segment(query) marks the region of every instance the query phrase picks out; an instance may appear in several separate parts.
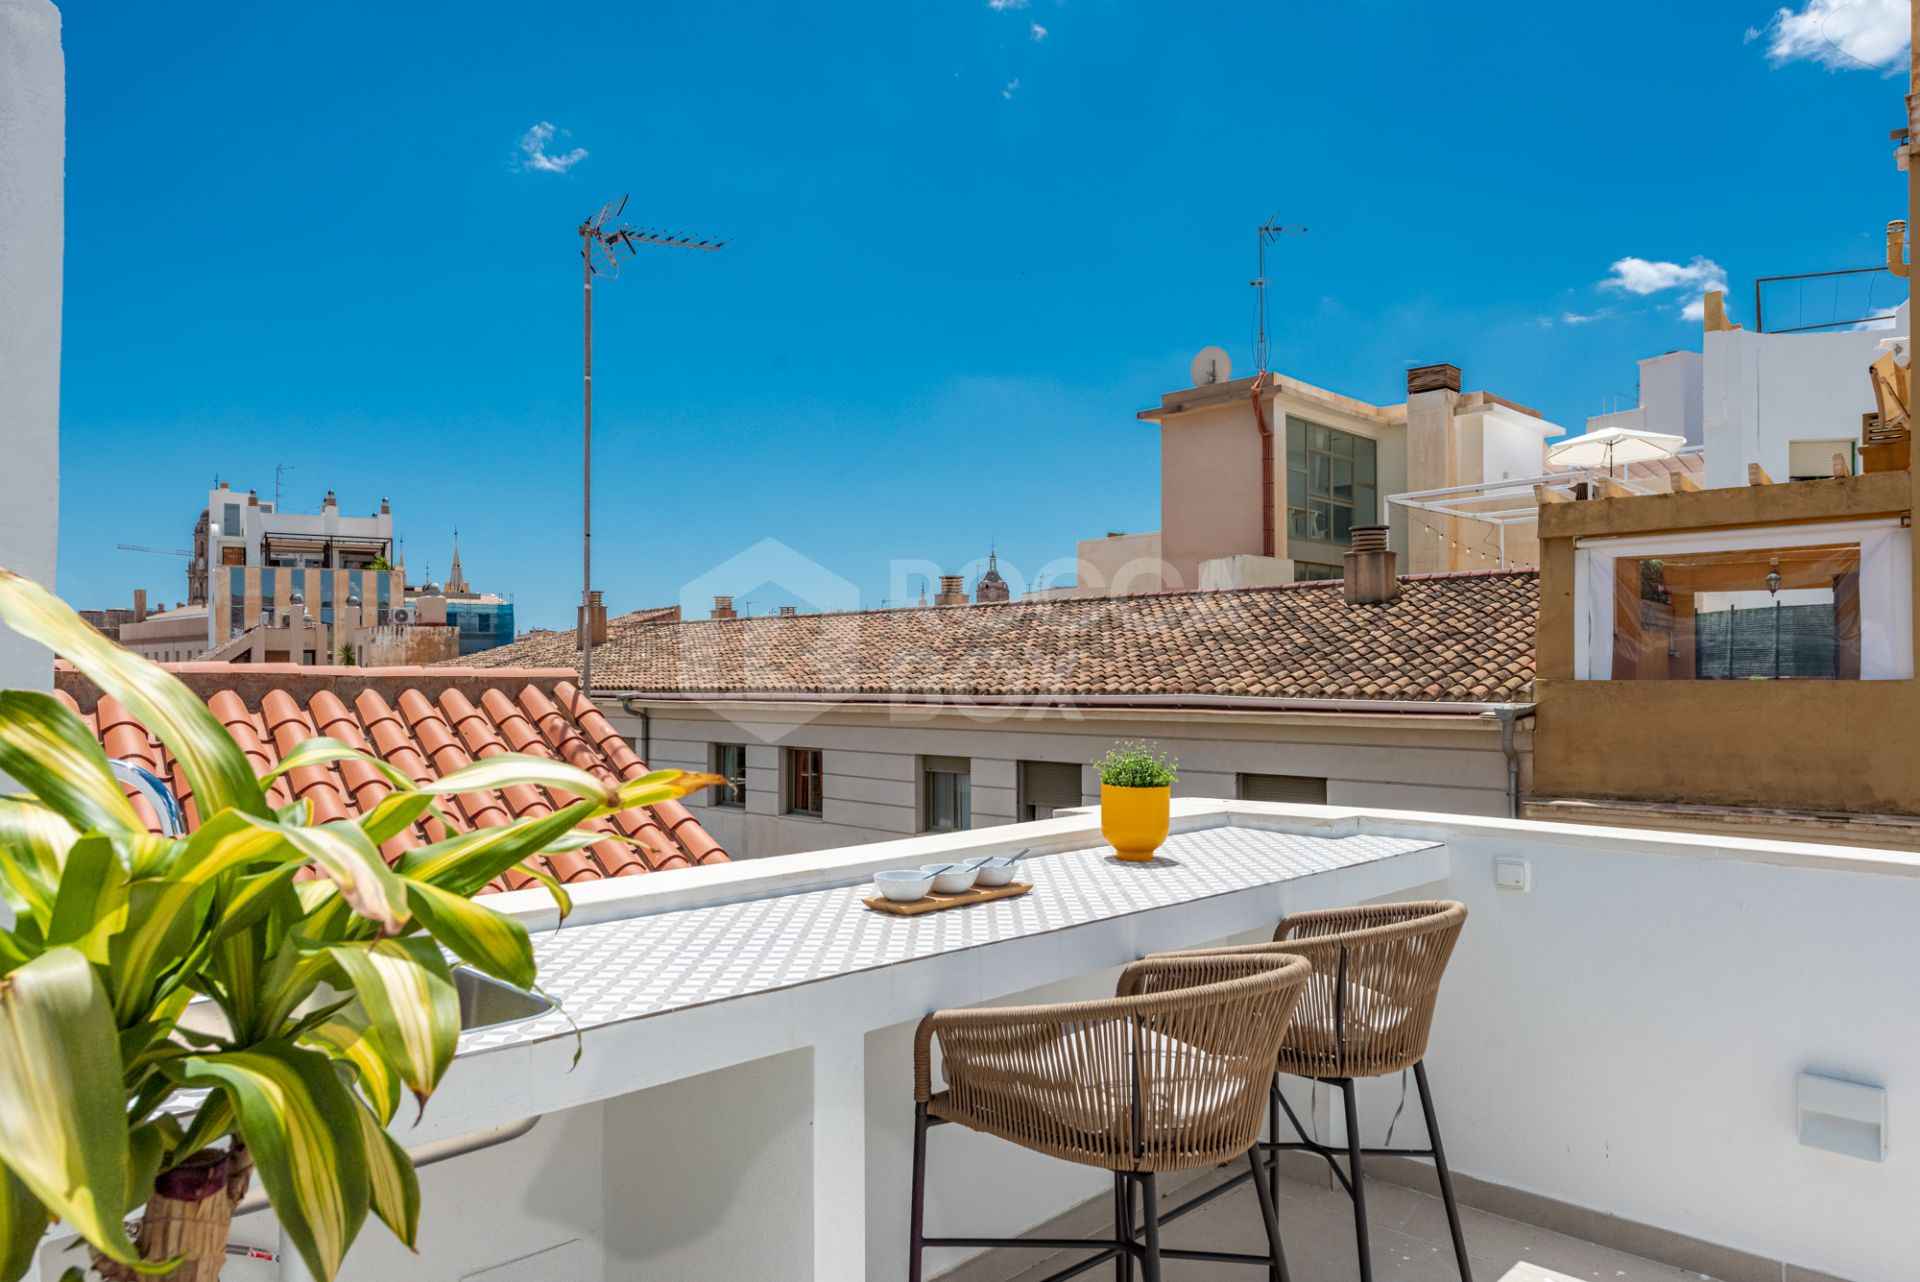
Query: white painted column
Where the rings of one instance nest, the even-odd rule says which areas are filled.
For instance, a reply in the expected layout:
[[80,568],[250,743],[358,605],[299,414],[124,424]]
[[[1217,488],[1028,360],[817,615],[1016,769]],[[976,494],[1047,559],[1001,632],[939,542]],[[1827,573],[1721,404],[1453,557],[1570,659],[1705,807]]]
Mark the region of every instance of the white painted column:
[[[54,582],[58,504],[58,407],[62,280],[64,154],[64,64],[60,41],[60,15],[51,0],[0,0],[0,438],[6,461],[0,468],[0,564],[49,586]],[[0,627],[0,688],[50,688],[52,671],[49,653]]]
[[812,1173],[814,1282],[847,1282],[866,1278],[867,1225],[865,1039],[860,1031],[843,1031],[814,1044],[812,1055]]

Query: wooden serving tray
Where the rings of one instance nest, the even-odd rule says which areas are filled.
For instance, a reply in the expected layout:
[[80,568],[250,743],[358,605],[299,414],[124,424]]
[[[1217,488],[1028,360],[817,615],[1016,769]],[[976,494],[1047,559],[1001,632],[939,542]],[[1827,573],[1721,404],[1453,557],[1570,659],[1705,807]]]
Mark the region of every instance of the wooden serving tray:
[[986,888],[977,887],[955,894],[931,892],[920,900],[909,902],[891,901],[877,894],[862,901],[870,909],[890,915],[913,916],[979,903],[1021,896],[1033,889],[1032,882],[1014,882],[1003,886]]

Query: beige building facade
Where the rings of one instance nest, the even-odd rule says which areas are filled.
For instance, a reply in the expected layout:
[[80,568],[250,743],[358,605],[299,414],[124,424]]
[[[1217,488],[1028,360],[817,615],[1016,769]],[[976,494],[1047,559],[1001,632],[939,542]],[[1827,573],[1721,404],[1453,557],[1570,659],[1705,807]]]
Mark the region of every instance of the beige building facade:
[[[1062,709],[942,711],[842,703],[822,715],[818,705],[772,701],[694,704],[683,700],[602,697],[598,700],[616,729],[655,767],[712,770],[743,780],[743,794],[723,798],[715,788],[688,802],[697,819],[735,858],[762,857],[952,829],[984,827],[1046,817],[1058,809],[1099,804],[1099,784],[1091,763],[1118,740],[1148,738],[1181,762],[1175,796],[1244,798],[1500,816],[1510,814],[1510,773],[1500,717],[1494,713],[1275,713]],[[1513,785],[1525,788],[1530,774],[1531,736],[1523,720],[1512,732]],[[964,810],[949,809],[945,798],[964,793]]]

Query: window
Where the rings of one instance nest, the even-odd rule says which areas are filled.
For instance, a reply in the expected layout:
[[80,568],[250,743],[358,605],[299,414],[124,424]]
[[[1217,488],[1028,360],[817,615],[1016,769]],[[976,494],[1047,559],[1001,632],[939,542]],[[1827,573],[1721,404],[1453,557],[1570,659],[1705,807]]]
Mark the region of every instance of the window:
[[1638,680],[1788,678],[1857,679],[1860,674],[1859,546],[1829,545],[1797,548],[1723,551],[1652,557],[1620,557],[1616,561],[1613,677]]
[[242,534],[240,507],[236,504],[227,504],[223,506],[222,523],[222,535],[230,537],[238,537]]
[[922,799],[924,819],[923,830],[929,832],[952,832],[970,828],[970,803],[971,761],[965,758],[927,757],[923,759]]
[[1294,581],[1299,582],[1336,580],[1344,578],[1344,566],[1307,561],[1294,560]]
[[822,813],[822,752],[816,749],[790,748],[786,750],[786,813],[819,817]]
[[711,771],[727,780],[729,786],[712,794],[711,805],[744,809],[747,777],[746,772],[746,750],[744,744],[711,744]]
[[1081,769],[1078,763],[1035,761],[1020,761],[1018,769],[1018,805],[1020,820],[1027,821],[1051,818],[1056,810],[1077,807],[1083,803]]
[[1291,775],[1240,773],[1237,778],[1237,797],[1241,800],[1298,804],[1327,804],[1327,782],[1325,778]]
[[1582,679],[1689,681],[1708,680],[1906,679],[1913,674],[1910,543],[1896,521],[1886,520],[1583,540],[1576,545],[1575,672]]
[[1287,475],[1286,496],[1289,538],[1335,545],[1347,545],[1353,526],[1378,524],[1377,444],[1374,440],[1289,416],[1287,420]]

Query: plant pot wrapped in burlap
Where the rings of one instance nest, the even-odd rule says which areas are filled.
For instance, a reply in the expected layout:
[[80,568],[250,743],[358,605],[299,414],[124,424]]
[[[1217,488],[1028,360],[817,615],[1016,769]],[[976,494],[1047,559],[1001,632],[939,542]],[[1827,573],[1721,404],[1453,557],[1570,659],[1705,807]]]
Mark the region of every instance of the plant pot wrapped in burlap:
[[[164,1276],[167,1282],[217,1282],[225,1261],[229,1232],[234,1212],[251,1185],[252,1162],[244,1146],[236,1143],[231,1150],[205,1149],[158,1177],[135,1240],[143,1260],[183,1257],[182,1263]],[[149,1277],[93,1251],[93,1269],[108,1282],[130,1282]]]

